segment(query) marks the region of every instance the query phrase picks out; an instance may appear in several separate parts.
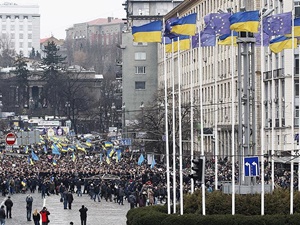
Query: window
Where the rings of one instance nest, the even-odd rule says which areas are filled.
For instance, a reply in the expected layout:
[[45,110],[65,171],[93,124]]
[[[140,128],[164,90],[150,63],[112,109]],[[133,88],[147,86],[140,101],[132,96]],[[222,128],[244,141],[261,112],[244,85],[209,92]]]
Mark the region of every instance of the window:
[[19,35],[20,40],[21,39],[23,39],[23,34],[21,32]]
[[136,52],[135,55],[135,60],[146,60],[146,53],[144,52]]
[[28,39],[32,39],[32,34],[30,32],[28,35]]
[[135,89],[138,90],[144,90],[145,88],[145,82],[143,81],[136,81],[135,84]]
[[147,46],[148,44],[149,43],[143,42],[133,42],[133,46]]
[[146,72],[145,71],[146,67],[144,66],[136,66],[135,69],[135,74],[145,74]]

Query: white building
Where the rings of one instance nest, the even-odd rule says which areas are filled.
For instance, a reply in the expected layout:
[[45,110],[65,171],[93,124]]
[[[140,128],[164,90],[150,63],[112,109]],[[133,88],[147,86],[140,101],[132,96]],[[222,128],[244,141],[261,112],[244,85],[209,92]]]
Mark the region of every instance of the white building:
[[[240,149],[244,148],[244,141],[237,132],[240,125],[245,123],[239,120],[240,107],[238,103],[240,85],[244,76],[242,67],[240,82],[238,78],[238,50],[236,46],[231,52],[231,46],[222,46],[195,48],[191,50],[182,51],[178,54],[174,53],[174,59],[168,54],[165,62],[161,44],[158,56],[158,87],[163,90],[165,82],[164,70],[167,66],[167,83],[168,89],[172,89],[172,77],[175,77],[175,88],[178,84],[178,71],[177,67],[178,57],[180,62],[182,103],[189,104],[193,98],[194,107],[199,109],[200,102],[203,102],[203,128],[213,131],[211,135],[204,135],[204,154],[213,155],[217,154],[221,158],[231,155],[232,143],[237,155],[241,155]],[[250,134],[251,154],[258,155],[264,154],[281,155],[294,150],[299,150],[299,144],[295,139],[300,132],[299,119],[299,107],[300,103],[299,92],[299,49],[292,50],[288,49],[276,54],[272,53],[268,47],[264,47],[261,55],[261,47],[255,47],[254,51],[250,50],[254,55],[254,63],[255,83],[249,86],[254,92],[252,103],[255,109],[255,122],[251,121],[251,128],[255,127],[254,132]],[[204,27],[204,16],[211,13],[230,10],[237,12],[244,7],[248,10],[260,10],[264,7],[274,10],[273,15],[292,11],[294,1],[268,0],[243,1],[237,0],[229,0],[223,1],[207,0],[191,1],[187,0],[166,15],[165,20],[177,16],[181,17],[196,12],[198,15],[197,26],[200,32]],[[194,151],[200,151],[199,133],[194,134]],[[232,119],[232,99],[234,99],[234,108],[235,114],[233,123]],[[234,144],[232,140],[232,122],[234,125]],[[194,124],[200,124],[200,118],[194,118]],[[173,61],[175,65],[175,71],[172,70]],[[202,80],[202,90],[200,90],[200,80]],[[199,50],[203,56],[199,59]],[[299,1],[295,1],[296,8]],[[230,80],[234,76],[234,83]],[[202,99],[199,98],[202,91]],[[201,71],[199,65],[202,65]]]
[[39,5],[18,5],[14,3],[5,3],[0,5],[0,29],[1,33],[0,36],[1,43],[3,43],[11,49],[15,50],[17,54],[23,51],[24,56],[28,56],[32,48],[39,51],[40,47],[40,22]]

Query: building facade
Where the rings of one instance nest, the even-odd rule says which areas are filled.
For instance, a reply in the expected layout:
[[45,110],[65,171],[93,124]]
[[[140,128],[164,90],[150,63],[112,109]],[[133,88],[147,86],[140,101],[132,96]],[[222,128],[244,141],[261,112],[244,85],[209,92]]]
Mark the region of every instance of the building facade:
[[183,1],[160,0],[148,1],[127,0],[124,4],[127,16],[127,30],[123,32],[121,49],[123,49],[122,54],[123,61],[122,64],[122,90],[123,112],[123,120],[124,118],[123,126],[128,125],[134,122],[137,114],[141,114],[144,108],[153,101],[154,96],[157,92],[158,79],[157,72],[157,43],[134,43],[131,32],[131,26],[138,26],[157,20],[162,20],[164,16],[176,6]]
[[21,51],[25,56],[29,56],[32,48],[39,51],[40,43],[40,22],[39,5],[18,5],[14,3],[5,3],[0,5],[0,22],[1,38],[2,42],[6,44],[9,49],[14,49],[18,55]]
[[[244,137],[239,135],[247,128],[243,127],[245,123],[244,111],[241,107],[243,94],[248,91],[253,94],[250,106],[253,109],[249,118],[255,118],[250,123],[249,141],[250,155],[257,155],[266,154],[279,155],[285,152],[300,149],[296,138],[299,131],[299,50],[285,50],[277,54],[272,53],[268,47],[257,46],[251,51],[253,68],[255,76],[250,82],[248,90],[244,90],[240,83],[244,81],[243,66],[239,69],[238,64],[240,57],[238,47],[222,46],[196,48],[173,54],[174,61],[170,55],[164,60],[163,46],[159,44],[158,65],[158,89],[163,89],[166,81],[169,91],[172,87],[172,77],[174,77],[175,87],[178,87],[178,69],[172,70],[172,64],[180,62],[181,92],[183,104],[194,104],[194,108],[199,110],[201,102],[203,106],[203,125],[205,131],[211,131],[204,135],[204,151],[206,155],[223,158],[232,155],[232,144],[236,155],[240,157],[244,144]],[[185,1],[166,15],[165,20],[177,16],[181,17],[193,13],[198,15],[197,21],[198,33],[204,28],[204,16],[213,13],[224,11],[237,12],[244,8],[248,10],[274,9],[273,14],[292,11],[293,7],[293,1],[268,0],[260,1],[224,1],[200,0],[198,1]],[[200,134],[195,132],[193,140],[195,144],[194,151],[202,152],[199,139]],[[193,118],[194,124],[200,124],[200,117]],[[234,143],[232,143],[232,123],[234,123]],[[167,69],[167,80],[164,71],[165,65]],[[232,102],[234,98],[234,111],[232,110]],[[202,88],[200,89],[200,81],[202,81]],[[200,100],[200,91],[203,95]],[[234,121],[231,119],[234,112]],[[238,132],[240,128],[241,126],[242,132]]]

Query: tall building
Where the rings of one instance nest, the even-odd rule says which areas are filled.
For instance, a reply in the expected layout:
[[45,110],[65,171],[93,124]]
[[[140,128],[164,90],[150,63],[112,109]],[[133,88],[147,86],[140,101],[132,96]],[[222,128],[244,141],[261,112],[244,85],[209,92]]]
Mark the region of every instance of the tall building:
[[[183,104],[195,104],[195,109],[200,109],[200,102],[203,106],[203,125],[200,125],[200,118],[195,116],[193,119],[194,123],[204,127],[204,131],[211,131],[204,135],[204,154],[222,158],[232,155],[232,146],[239,157],[244,154],[242,148],[249,147],[249,155],[260,155],[264,154],[275,155],[283,155],[299,149],[299,135],[300,131],[299,120],[299,50],[287,49],[277,54],[271,52],[270,48],[257,46],[247,52],[242,48],[220,45],[212,47],[200,47],[174,53],[174,62],[177,66],[178,60],[181,64],[181,93]],[[275,14],[292,11],[295,4],[297,14],[299,1],[264,0],[246,1],[235,0],[229,1],[221,1],[207,0],[191,1],[187,0],[166,15],[165,20],[177,15],[181,17],[193,13],[197,13],[198,17],[197,21],[198,33],[205,27],[204,16],[211,13],[224,12],[238,12],[245,9],[250,10],[273,9]],[[178,88],[178,71],[171,72],[172,61],[170,56],[164,61],[163,49],[159,45],[158,64],[158,87],[163,90],[165,82],[170,90],[172,86],[172,76],[175,80],[175,87]],[[245,75],[244,64],[239,68],[239,62],[245,53],[252,57],[249,62],[254,66],[247,72],[254,74],[246,90],[243,85]],[[245,126],[246,122],[244,103],[246,95],[252,100],[249,106],[252,110],[248,118],[250,122],[250,127]],[[194,133],[194,151],[200,151],[199,133]],[[234,98],[234,122],[232,118],[232,102]],[[167,81],[164,77],[164,66],[167,66]],[[232,124],[234,124],[234,143],[232,143]],[[248,137],[243,136],[248,128]],[[247,146],[245,146],[245,137],[248,139]],[[264,15],[262,10],[259,15]],[[202,80],[202,87],[199,85]],[[199,98],[202,92],[202,99]]]
[[9,48],[15,50],[18,55],[21,51],[27,57],[33,48],[39,51],[40,43],[40,22],[39,5],[18,5],[14,3],[5,3],[0,5],[0,19],[1,41]]
[[138,26],[157,20],[162,20],[164,15],[165,15],[183,1],[181,0],[176,1],[168,0],[146,0],[142,1],[132,0],[127,0],[124,4],[127,16],[126,20],[127,22],[127,30],[123,32],[122,39],[122,44],[120,47],[123,49],[122,54],[122,90],[123,112],[123,128],[134,122],[138,113],[142,113],[144,107],[151,103],[155,94],[157,91],[157,59],[157,43],[134,43],[133,40],[131,30],[132,26]]

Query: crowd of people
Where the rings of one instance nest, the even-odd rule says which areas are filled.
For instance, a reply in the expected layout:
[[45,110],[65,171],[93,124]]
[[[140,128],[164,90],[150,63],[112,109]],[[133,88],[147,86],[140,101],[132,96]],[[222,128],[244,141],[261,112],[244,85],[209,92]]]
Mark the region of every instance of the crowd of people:
[[[71,209],[74,195],[81,196],[84,194],[89,194],[91,200],[97,202],[106,201],[123,205],[125,201],[129,202],[131,208],[136,207],[142,207],[155,204],[162,204],[166,203],[167,193],[166,168],[164,163],[157,160],[157,164],[153,167],[148,164],[146,160],[139,166],[138,163],[139,154],[134,155],[129,152],[123,152],[119,160],[113,157],[108,163],[105,159],[100,159],[99,152],[89,152],[76,154],[76,161],[70,152],[62,153],[59,157],[51,155],[51,152],[45,152],[41,150],[35,149],[35,153],[39,159],[32,162],[28,160],[28,154],[23,154],[18,151],[3,153],[1,155],[2,159],[0,162],[0,190],[3,196],[9,196],[16,193],[33,193],[37,191],[41,194],[42,198],[52,194],[60,195],[60,200],[63,204],[64,209]],[[218,189],[222,189],[222,182],[230,182],[232,178],[231,162],[226,159],[218,159]],[[215,164],[214,159],[207,159],[205,163],[205,182],[207,190],[213,191],[215,184],[214,168]],[[275,178],[276,187],[289,188],[290,174],[289,170],[280,170],[276,169]],[[183,175],[183,191],[185,195],[190,192],[189,163],[186,163],[185,173]],[[28,220],[34,219],[38,220],[39,215],[43,220],[43,214],[35,210],[32,216],[30,199],[26,199],[27,205],[29,210],[27,216]],[[265,170],[265,183],[271,182],[271,173],[270,164],[264,162]],[[177,169],[176,178],[176,201],[180,200],[179,183],[179,173]],[[170,193],[171,201],[173,201],[173,176],[170,176]],[[239,164],[235,163],[236,171],[235,178],[238,183],[239,171]],[[107,179],[101,176],[108,174],[113,175]],[[297,176],[295,176],[295,188],[297,188]],[[195,187],[200,189],[200,184],[196,183]],[[0,208],[0,225],[1,223],[2,214]],[[9,210],[4,215],[9,216]],[[255,181],[260,182],[259,176]],[[102,152],[105,158],[105,152]],[[188,156],[185,160],[188,162]]]

